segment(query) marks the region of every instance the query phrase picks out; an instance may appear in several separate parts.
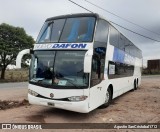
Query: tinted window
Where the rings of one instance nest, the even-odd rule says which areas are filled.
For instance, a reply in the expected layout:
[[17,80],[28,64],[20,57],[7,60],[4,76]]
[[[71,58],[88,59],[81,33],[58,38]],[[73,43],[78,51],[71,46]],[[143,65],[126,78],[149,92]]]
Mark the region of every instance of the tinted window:
[[93,38],[95,23],[95,18],[93,17],[81,17],[77,18],[68,18],[65,25],[60,41],[61,42],[91,42]]
[[46,28],[41,36],[39,40],[40,43],[45,42],[50,42],[50,38],[51,32],[52,24],[49,24],[47,28],[46,26]]
[[104,70],[105,62],[106,48],[102,47],[99,47],[94,49],[94,53],[92,62],[92,66],[91,79],[91,87],[94,86],[102,81],[104,76]]
[[41,29],[41,30],[37,38],[36,42],[37,44],[40,39],[42,35],[48,26],[48,22],[45,22]]
[[103,42],[107,43],[108,33],[109,28],[108,23],[104,20],[99,20],[96,30],[95,41],[102,42]]
[[64,28],[65,19],[59,19],[61,20],[56,20],[54,21],[52,29],[51,42],[58,42],[59,40],[59,38],[62,32],[63,26]]
[[123,51],[128,54],[130,54],[130,55],[135,57],[142,58],[142,54],[141,50],[140,50],[129,40],[122,34],[117,31],[113,26],[110,26],[110,35],[109,40],[110,38],[110,44],[116,47],[122,51],[123,53]]
[[118,78],[124,77],[133,76],[134,70],[134,66],[126,64],[115,62],[111,62],[110,60],[108,67],[108,77],[109,79]]
[[47,87],[60,88],[67,88],[71,87],[74,88],[87,87],[88,85],[89,80],[88,79],[88,74],[84,73],[83,70],[84,72],[83,68],[84,58],[86,51],[36,51],[35,51],[33,56],[32,54],[32,58],[30,70],[30,82],[38,85],[42,86],[46,85]]
[[45,23],[37,39],[37,43],[54,42],[72,42],[70,43],[77,42],[91,42],[93,39],[95,24],[96,18],[94,17],[74,17],[76,18],[71,18],[61,19],[53,20]]
[[60,36],[63,28],[64,26],[65,19],[58,19],[60,20],[49,21],[51,22],[46,22],[42,29],[42,30],[38,38],[38,43],[51,42],[58,42]]
[[132,46],[132,44],[131,46],[129,40],[126,39],[125,46],[124,47],[124,51],[129,54],[130,54],[130,49]]
[[125,50],[125,45],[126,39],[122,34],[118,35],[120,36],[119,39],[119,49],[124,50]]
[[110,32],[110,44],[118,48],[119,46],[119,32],[112,26],[111,25]]

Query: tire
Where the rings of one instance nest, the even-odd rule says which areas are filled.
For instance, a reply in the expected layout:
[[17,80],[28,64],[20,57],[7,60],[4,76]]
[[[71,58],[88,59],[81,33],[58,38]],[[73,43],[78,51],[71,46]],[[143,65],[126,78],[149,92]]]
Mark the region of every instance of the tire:
[[135,79],[134,84],[134,90],[137,90],[137,83]]
[[110,88],[109,87],[106,93],[105,102],[100,108],[105,108],[109,106],[111,102],[112,98],[112,96]]
[[139,82],[137,77],[137,83],[136,81],[137,85],[137,89],[138,88],[138,84]]

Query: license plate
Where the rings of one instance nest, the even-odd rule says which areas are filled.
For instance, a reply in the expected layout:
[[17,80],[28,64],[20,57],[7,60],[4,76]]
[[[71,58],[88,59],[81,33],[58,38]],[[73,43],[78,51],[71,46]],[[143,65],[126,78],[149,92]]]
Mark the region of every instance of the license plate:
[[55,104],[50,102],[48,102],[48,105],[51,106],[55,106]]

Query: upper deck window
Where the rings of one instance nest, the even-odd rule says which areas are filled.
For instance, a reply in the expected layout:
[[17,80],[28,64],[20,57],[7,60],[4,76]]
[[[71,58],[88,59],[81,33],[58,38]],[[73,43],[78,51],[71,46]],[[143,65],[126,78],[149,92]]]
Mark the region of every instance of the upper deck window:
[[108,22],[104,20],[100,19],[98,22],[98,24],[96,30],[95,41],[103,43],[105,43],[105,45],[106,45],[108,37],[109,27]]
[[77,42],[92,42],[93,38],[95,23],[95,17],[77,17],[73,18],[59,19],[51,21],[45,23],[38,37],[37,42],[38,43],[58,42],[76,43]]

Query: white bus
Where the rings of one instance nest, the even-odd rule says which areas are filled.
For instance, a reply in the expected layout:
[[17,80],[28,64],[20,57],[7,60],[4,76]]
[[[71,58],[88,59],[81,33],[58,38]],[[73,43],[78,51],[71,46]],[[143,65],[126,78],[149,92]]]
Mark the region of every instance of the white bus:
[[31,54],[32,58],[30,68],[30,74],[28,92],[28,99],[31,104],[41,105],[73,111],[83,113],[87,113],[101,106],[106,108],[111,102],[111,100],[130,90],[135,89],[140,85],[141,79],[142,55],[141,50],[139,49],[110,23],[106,20],[97,14],[87,13],[85,14],[76,14],[53,17],[46,20],[40,32]]

